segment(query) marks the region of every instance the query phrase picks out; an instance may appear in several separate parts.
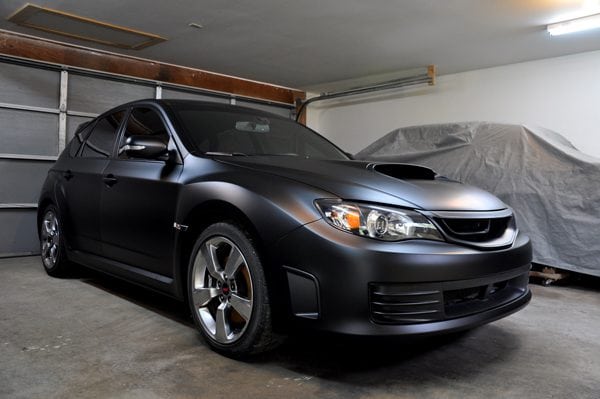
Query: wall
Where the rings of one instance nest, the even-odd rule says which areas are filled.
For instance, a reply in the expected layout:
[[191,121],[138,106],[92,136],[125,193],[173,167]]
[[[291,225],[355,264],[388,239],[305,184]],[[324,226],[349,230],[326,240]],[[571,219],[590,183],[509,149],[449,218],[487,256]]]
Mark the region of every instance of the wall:
[[436,86],[412,89],[394,93],[380,93],[374,97],[316,104],[309,107],[307,121],[309,126],[320,132],[345,150],[354,153],[396,128],[414,125],[474,120],[544,126],[563,135],[582,151],[600,158],[600,50],[567,56],[448,75],[439,77]]

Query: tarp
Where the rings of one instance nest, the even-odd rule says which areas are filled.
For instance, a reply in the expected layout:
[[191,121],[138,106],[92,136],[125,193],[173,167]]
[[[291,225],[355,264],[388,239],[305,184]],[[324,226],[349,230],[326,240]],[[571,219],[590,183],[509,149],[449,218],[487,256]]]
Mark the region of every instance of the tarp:
[[417,164],[430,167],[440,174],[484,189],[494,194],[514,209],[518,228],[532,238],[534,262],[582,273],[600,276],[600,159],[582,153],[561,135],[543,128],[481,122],[457,123],[407,127],[392,131],[355,155],[357,159],[390,161]]

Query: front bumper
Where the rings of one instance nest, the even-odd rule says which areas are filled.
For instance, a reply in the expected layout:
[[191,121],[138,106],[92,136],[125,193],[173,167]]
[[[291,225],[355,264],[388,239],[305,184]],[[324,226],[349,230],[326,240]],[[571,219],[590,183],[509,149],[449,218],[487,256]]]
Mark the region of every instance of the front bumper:
[[383,242],[356,236],[334,229],[321,219],[301,227],[285,237],[278,243],[275,254],[278,263],[284,265],[281,278],[288,288],[289,308],[296,322],[308,327],[328,331],[354,335],[420,335],[454,331],[470,328],[502,318],[524,307],[532,297],[527,285],[531,256],[531,245],[528,237],[519,234],[512,247],[500,250],[484,251],[442,242],[419,240],[400,242]]

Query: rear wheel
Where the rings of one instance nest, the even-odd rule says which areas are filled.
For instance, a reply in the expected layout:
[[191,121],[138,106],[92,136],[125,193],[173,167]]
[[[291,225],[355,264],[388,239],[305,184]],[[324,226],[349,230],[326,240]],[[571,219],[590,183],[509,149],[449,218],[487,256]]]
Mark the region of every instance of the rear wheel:
[[251,236],[238,225],[226,222],[212,224],[200,235],[194,247],[190,261],[188,275],[188,298],[195,323],[211,347],[227,356],[238,357],[261,353],[273,348],[278,342],[278,337],[272,332],[271,313],[263,267]]
[[62,228],[58,213],[56,209],[53,205],[49,205],[44,210],[40,226],[40,245],[42,262],[45,269],[48,274],[55,277],[65,276],[68,272],[70,268],[70,264],[66,258],[64,247],[64,238],[62,232]]

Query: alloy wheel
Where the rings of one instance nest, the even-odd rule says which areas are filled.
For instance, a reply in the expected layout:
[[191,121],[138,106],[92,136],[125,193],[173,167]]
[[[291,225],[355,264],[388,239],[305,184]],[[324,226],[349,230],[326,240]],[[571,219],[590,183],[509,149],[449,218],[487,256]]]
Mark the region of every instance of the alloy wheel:
[[253,299],[253,291],[251,274],[246,260],[238,246],[226,237],[216,236],[208,239],[202,243],[194,261],[191,284],[193,305],[204,331],[214,340],[221,344],[230,344],[236,341],[241,337],[248,326],[252,315]]
[[56,214],[51,209],[44,214],[41,226],[41,254],[44,266],[48,269],[51,269],[56,263],[58,258],[60,241],[60,233],[58,225],[58,220]]

